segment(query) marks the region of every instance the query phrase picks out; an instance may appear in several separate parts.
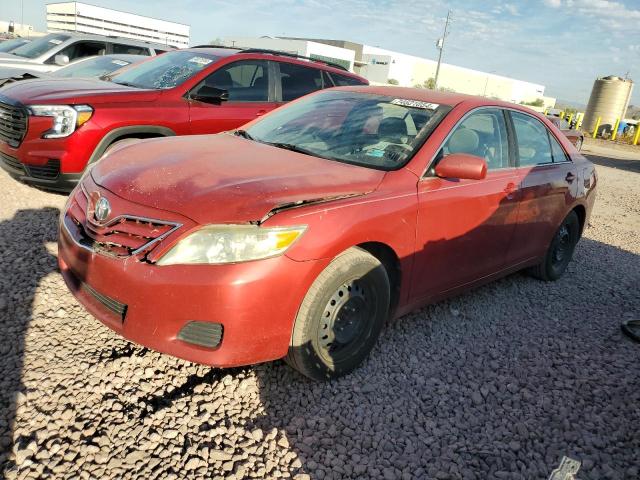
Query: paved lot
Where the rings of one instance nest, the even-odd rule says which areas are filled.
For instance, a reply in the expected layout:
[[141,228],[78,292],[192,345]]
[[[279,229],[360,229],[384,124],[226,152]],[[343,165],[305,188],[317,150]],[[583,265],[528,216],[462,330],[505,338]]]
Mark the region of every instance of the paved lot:
[[85,313],[66,290],[55,267],[56,218],[65,198],[19,185],[0,172],[0,460],[5,478],[290,478],[325,478],[546,479],[564,455],[583,460],[578,479],[640,479],[640,346],[623,337],[618,326],[624,318],[640,318],[640,175],[628,160],[617,160],[598,149],[600,185],[596,211],[565,278],[551,285],[517,274],[453,300],[423,309],[387,327],[369,362],[350,376],[330,384],[313,384],[301,378],[280,362],[250,368],[220,371],[184,362],[127,343]]

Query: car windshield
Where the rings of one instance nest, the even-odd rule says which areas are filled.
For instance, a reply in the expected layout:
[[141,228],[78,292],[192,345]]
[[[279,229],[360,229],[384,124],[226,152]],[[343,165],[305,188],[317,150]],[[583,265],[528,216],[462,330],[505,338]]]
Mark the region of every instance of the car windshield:
[[15,38],[17,39],[12,39],[4,41],[0,44],[0,52],[10,52],[15,49],[29,42],[28,40],[19,38]]
[[112,77],[112,82],[140,88],[163,89],[172,88],[182,83],[203,69],[219,59],[219,57],[194,51],[172,51],[163,54]]
[[12,51],[11,53],[18,56],[26,58],[33,59],[38,57],[55,48],[62,43],[70,38],[70,36],[61,34],[50,34],[32,41]]
[[451,110],[451,106],[397,97],[346,91],[326,91],[305,98],[282,108],[238,134],[243,134],[246,138],[319,157],[382,170],[392,170],[402,167],[419,149],[444,116]]
[[[117,70],[131,64],[131,60],[126,60],[109,56],[98,56],[72,64],[62,68],[57,71],[52,73],[53,76],[64,78],[79,77],[101,77]],[[140,60],[148,57],[140,56]]]

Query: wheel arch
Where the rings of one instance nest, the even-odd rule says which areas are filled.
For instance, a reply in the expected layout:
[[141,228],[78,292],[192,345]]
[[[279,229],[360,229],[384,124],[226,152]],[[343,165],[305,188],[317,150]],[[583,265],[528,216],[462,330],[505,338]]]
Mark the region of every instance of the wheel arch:
[[586,209],[584,205],[578,204],[578,205],[574,206],[572,210],[571,211],[576,213],[578,217],[580,225],[580,230],[579,234],[581,238],[582,235],[585,227],[586,219]]
[[394,311],[399,304],[402,281],[402,270],[400,260],[395,250],[386,243],[375,241],[368,241],[355,246],[368,252],[380,261],[384,267],[388,276],[391,289],[391,294],[390,311]]
[[153,138],[160,137],[175,136],[176,134],[173,130],[167,127],[148,125],[140,125],[138,126],[129,126],[116,128],[108,132],[100,141],[94,150],[87,164],[91,164],[100,159],[108,147],[115,142],[129,138]]

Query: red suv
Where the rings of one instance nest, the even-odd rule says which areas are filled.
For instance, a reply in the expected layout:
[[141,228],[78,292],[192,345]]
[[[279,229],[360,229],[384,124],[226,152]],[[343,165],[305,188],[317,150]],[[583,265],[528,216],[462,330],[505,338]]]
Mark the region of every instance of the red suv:
[[243,50],[207,47],[197,47],[168,52],[126,70],[107,81],[92,79],[56,79],[24,81],[0,89],[0,164],[13,178],[51,190],[70,191],[77,183],[87,165],[96,161],[115,144],[143,138],[214,133],[233,129],[289,101],[314,91],[329,87],[368,84],[367,80],[328,62],[267,50]]

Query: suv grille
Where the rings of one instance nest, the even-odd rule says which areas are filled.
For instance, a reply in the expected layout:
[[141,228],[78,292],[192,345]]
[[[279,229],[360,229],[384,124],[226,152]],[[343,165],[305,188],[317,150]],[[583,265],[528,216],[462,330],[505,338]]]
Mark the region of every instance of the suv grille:
[[23,139],[27,129],[27,113],[25,109],[0,102],[0,138],[13,147],[19,146]]
[[64,220],[65,226],[77,243],[86,248],[102,253],[119,257],[126,257],[150,250],[161,240],[181,226],[180,224],[126,215],[121,215],[102,225],[87,217],[87,213],[89,205],[88,196],[83,189],[77,189],[69,204]]

